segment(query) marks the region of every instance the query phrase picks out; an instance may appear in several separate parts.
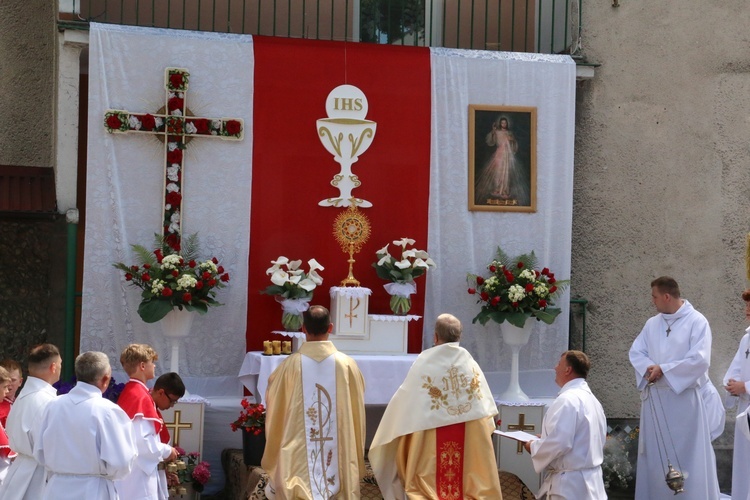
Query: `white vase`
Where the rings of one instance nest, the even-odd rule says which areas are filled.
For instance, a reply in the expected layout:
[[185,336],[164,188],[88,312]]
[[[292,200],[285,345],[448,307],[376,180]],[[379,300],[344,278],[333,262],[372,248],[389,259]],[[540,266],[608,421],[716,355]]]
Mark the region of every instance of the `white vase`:
[[519,383],[519,350],[528,343],[533,327],[536,322],[534,318],[530,317],[526,321],[523,328],[516,327],[505,321],[500,324],[503,340],[505,344],[511,347],[512,353],[511,379],[508,387],[505,392],[501,394],[500,399],[504,401],[519,402],[528,401],[529,397],[521,390]]
[[185,309],[174,308],[160,321],[164,336],[170,340],[171,348],[170,371],[178,374],[179,366],[179,353],[181,340],[185,337],[189,335],[194,317],[194,313]]

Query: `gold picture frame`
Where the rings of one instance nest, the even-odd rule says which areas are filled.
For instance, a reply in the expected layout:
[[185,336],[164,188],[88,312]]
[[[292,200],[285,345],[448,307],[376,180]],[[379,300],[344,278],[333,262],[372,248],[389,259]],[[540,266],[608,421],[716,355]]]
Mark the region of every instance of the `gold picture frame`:
[[536,141],[537,107],[473,105],[469,106],[469,190],[468,199],[470,211],[536,212]]

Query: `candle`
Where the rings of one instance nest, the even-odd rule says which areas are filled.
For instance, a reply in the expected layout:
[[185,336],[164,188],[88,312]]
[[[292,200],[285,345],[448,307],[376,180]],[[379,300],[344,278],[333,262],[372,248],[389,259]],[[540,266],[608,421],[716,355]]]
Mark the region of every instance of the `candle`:
[[292,342],[290,341],[282,341],[282,354],[291,354],[292,350]]
[[273,349],[272,342],[270,341],[264,341],[263,344],[264,344],[263,353],[265,355],[272,355],[273,353]]
[[275,341],[272,341],[273,349],[273,353],[274,355],[278,355],[281,354],[281,341],[277,340],[273,340]]

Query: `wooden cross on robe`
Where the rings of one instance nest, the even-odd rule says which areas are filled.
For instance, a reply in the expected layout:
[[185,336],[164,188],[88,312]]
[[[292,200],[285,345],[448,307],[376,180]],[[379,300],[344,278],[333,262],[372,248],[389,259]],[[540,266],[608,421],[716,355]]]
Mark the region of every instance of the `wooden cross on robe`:
[[[525,424],[525,414],[520,412],[519,416],[519,420],[518,424],[509,424],[507,428],[510,431],[514,431],[519,430],[524,431],[531,430],[535,430],[535,425]],[[523,443],[518,440],[517,447],[517,454],[523,454]]]
[[174,410],[174,418],[173,422],[164,422],[165,427],[172,430],[173,442],[175,447],[179,446],[180,442],[180,433],[181,429],[192,429],[193,423],[185,423],[181,422],[181,410]]
[[187,106],[187,96],[189,73],[187,69],[177,68],[165,68],[165,106],[154,113],[136,113],[123,110],[108,109],[105,114],[105,128],[111,133],[136,133],[156,135],[164,144],[164,176],[162,233],[166,242],[175,253],[180,253],[181,249],[184,151],[188,143],[195,137],[212,137],[227,140],[242,140],[244,131],[243,120],[238,118],[213,118],[192,116]]

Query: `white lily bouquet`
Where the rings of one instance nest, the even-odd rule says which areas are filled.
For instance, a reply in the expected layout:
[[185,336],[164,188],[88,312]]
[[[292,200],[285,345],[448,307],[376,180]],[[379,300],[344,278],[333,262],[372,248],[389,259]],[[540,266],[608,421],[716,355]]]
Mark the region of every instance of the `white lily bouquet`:
[[281,304],[283,310],[282,323],[285,330],[291,332],[300,331],[302,324],[302,313],[309,308],[309,303],[312,298],[314,289],[324,281],[317,271],[325,269],[313,258],[308,261],[309,270],[306,274],[301,268],[302,260],[291,260],[281,255],[275,261],[271,261],[272,265],[266,272],[272,283],[260,293],[276,296],[276,300]]
[[408,245],[415,245],[415,240],[408,238],[392,241],[392,244],[401,248],[401,255],[400,259],[393,257],[388,250],[389,243],[375,253],[379,261],[372,264],[380,278],[392,282],[383,286],[391,296],[390,306],[393,313],[397,315],[406,315],[412,306],[410,296],[416,292],[416,285],[414,279],[426,273],[429,268],[435,268],[436,264],[426,251],[413,248],[406,249]]

